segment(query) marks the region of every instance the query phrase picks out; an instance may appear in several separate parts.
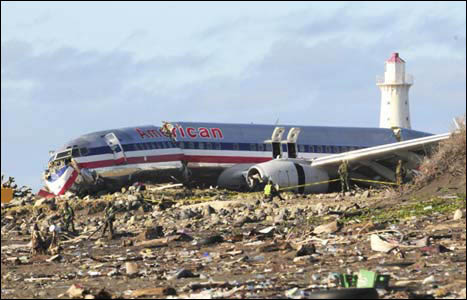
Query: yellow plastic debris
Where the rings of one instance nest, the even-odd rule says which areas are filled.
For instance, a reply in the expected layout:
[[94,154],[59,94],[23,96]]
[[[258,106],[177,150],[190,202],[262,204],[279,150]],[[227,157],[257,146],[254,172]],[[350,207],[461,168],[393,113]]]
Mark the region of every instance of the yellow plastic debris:
[[13,189],[11,188],[3,188],[2,186],[1,191],[1,203],[8,203],[12,200],[13,196]]

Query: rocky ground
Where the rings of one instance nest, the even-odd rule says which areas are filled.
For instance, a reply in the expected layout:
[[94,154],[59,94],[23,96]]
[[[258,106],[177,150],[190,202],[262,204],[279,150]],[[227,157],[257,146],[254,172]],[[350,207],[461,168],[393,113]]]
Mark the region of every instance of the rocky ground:
[[[154,185],[137,185],[125,188],[119,193],[80,198],[70,195],[49,199],[35,199],[31,194],[16,198],[11,204],[2,204],[1,221],[1,298],[232,298],[311,298],[317,290],[334,289],[338,286],[337,273],[352,274],[364,269],[390,276],[389,287],[377,289],[381,299],[426,298],[466,298],[466,259],[465,174],[462,179],[446,177],[432,182],[429,188],[402,194],[392,190],[360,190],[342,197],[335,193],[304,196],[284,193],[285,200],[263,201],[260,193],[241,193],[212,189],[198,189],[188,190],[178,186],[164,189]],[[67,198],[75,211],[77,233],[61,232],[60,255],[47,254],[32,256],[29,248],[31,224],[36,221],[44,233],[50,224],[59,224],[62,205]],[[103,221],[103,208],[111,200],[118,209],[115,225],[117,236],[112,240],[100,237],[100,232],[90,237]]]

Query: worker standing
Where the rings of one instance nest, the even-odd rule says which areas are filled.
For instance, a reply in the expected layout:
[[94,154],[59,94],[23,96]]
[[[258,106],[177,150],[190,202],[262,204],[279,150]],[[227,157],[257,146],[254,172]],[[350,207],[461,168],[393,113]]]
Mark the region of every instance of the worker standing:
[[115,221],[115,210],[111,202],[108,202],[106,207],[105,210],[105,223],[102,234],[102,237],[105,237],[104,236],[108,226],[109,227],[110,235],[110,239],[113,239],[114,235],[113,224],[114,219]]
[[37,223],[34,223],[31,234],[31,255],[35,255],[39,253],[44,253],[46,248],[44,239],[38,227]]
[[48,253],[51,255],[55,255],[59,253],[60,252],[59,237],[58,235],[60,231],[60,227],[59,227],[55,225],[51,225],[49,228],[49,232],[52,234],[48,250]]
[[275,196],[278,196],[281,200],[285,200],[281,197],[280,193],[279,188],[276,184],[275,186],[270,178],[264,188],[264,199],[268,199],[268,197],[271,202]]
[[67,231],[69,231],[70,223],[71,225],[72,232],[75,232],[74,221],[74,213],[73,209],[69,205],[67,201],[65,201],[64,208],[64,210],[62,214],[64,223],[64,229]]
[[405,175],[405,169],[403,165],[402,160],[398,160],[398,163],[396,167],[396,184],[400,186],[403,182]]
[[350,187],[348,179],[348,162],[345,160],[344,159],[339,167],[338,172],[340,178],[341,184],[341,192],[343,195],[346,191],[350,191]]

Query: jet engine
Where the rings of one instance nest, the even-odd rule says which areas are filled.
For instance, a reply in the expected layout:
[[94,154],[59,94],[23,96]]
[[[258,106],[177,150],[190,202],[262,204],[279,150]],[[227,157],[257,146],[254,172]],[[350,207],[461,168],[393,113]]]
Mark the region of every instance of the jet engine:
[[274,184],[278,184],[281,188],[294,187],[289,190],[301,193],[317,193],[326,192],[328,189],[328,183],[316,184],[311,184],[323,181],[327,181],[329,177],[327,172],[319,168],[310,166],[307,162],[297,159],[277,159],[254,165],[249,168],[246,176],[246,180],[249,187],[254,190],[259,190],[270,178]]

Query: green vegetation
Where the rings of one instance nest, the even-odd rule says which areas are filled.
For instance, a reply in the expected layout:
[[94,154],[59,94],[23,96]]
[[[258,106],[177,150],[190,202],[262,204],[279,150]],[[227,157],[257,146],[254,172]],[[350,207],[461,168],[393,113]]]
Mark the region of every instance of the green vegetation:
[[466,194],[458,194],[456,198],[446,199],[437,197],[426,201],[417,201],[416,203],[412,203],[392,208],[367,208],[363,210],[361,215],[349,217],[344,217],[342,220],[343,223],[347,223],[350,221],[370,221],[381,223],[397,223],[407,218],[416,217],[429,216],[437,213],[444,214],[449,214],[460,208],[466,208]]

